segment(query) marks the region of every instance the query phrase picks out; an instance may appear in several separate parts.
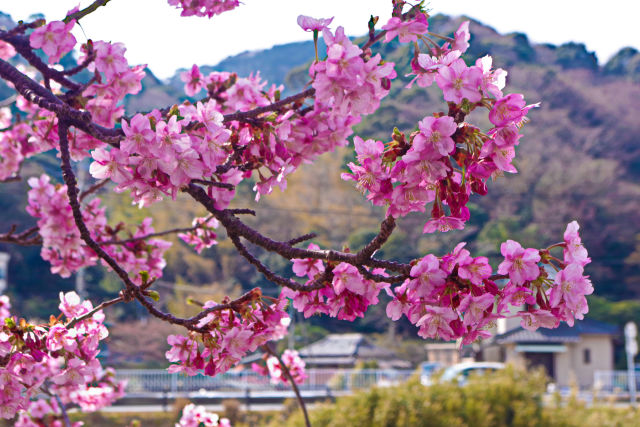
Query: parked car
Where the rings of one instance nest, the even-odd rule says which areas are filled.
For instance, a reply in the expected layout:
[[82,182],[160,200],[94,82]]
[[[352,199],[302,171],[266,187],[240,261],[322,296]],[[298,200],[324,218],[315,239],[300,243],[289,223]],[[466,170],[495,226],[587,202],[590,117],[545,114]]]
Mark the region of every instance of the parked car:
[[437,372],[443,368],[442,364],[438,362],[424,362],[420,364],[420,380],[423,385],[431,385],[433,381],[432,382],[433,375]]
[[504,369],[505,365],[503,363],[493,362],[467,362],[454,365],[447,368],[440,377],[440,381],[445,382],[457,381],[458,385],[465,385],[468,381],[468,377],[473,374],[476,375],[481,375],[487,372],[493,372]]

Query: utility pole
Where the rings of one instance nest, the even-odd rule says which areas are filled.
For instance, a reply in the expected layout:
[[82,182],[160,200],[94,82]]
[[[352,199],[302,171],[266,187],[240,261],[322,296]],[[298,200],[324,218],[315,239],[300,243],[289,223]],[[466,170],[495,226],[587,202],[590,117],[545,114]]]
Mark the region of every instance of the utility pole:
[[634,407],[636,406],[636,381],[634,359],[638,352],[638,346],[636,338],[637,336],[637,325],[633,322],[627,322],[624,328],[626,357],[627,359],[627,365],[629,389],[631,405]]

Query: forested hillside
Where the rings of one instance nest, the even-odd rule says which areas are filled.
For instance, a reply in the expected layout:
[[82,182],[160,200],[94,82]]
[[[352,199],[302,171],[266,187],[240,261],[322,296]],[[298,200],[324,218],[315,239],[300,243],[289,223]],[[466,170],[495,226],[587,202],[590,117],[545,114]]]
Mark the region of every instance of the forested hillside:
[[[594,262],[588,267],[598,295],[613,300],[640,297],[640,217],[636,214],[640,203],[640,124],[635,113],[640,110],[640,53],[630,48],[622,50],[605,65],[578,43],[559,46],[531,44],[524,34],[499,35],[492,29],[473,21],[471,46],[466,59],[492,54],[495,66],[507,69],[510,92],[523,92],[530,103],[541,101],[541,108],[532,111],[518,150],[517,165],[520,173],[493,181],[488,196],[473,199],[472,219],[466,230],[438,236],[420,234],[425,217],[413,214],[399,221],[399,231],[383,249],[386,255],[406,261],[430,251],[439,256],[452,249],[457,241],[466,240],[475,253],[491,257],[499,253],[499,242],[512,237],[533,248],[553,243],[568,221],[576,219],[582,224],[584,240]],[[312,166],[304,167],[289,180],[289,190],[283,194],[277,192],[254,203],[251,187],[242,187],[236,205],[257,209],[256,225],[268,234],[283,240],[311,231],[318,232],[317,243],[339,247],[344,245],[357,249],[376,228],[385,212],[372,208],[350,183],[342,182],[339,176],[350,156],[347,149],[326,156]],[[264,279],[236,255],[222,235],[219,245],[198,255],[175,238],[162,286],[176,287],[174,305],[188,295],[196,296],[201,292],[218,296],[263,284]],[[424,116],[447,107],[434,91],[415,87],[405,90],[411,46],[393,43],[375,48],[386,49],[397,62],[398,78],[375,121],[364,121],[358,128],[359,135],[387,141],[394,126],[410,133]],[[0,247],[12,255],[9,274],[11,299],[27,316],[48,312],[59,290],[73,287],[73,278],[64,280],[47,272],[49,267],[38,256],[39,248]],[[242,70],[246,75],[263,69],[262,77],[293,91],[303,86],[308,79],[307,64],[313,57],[313,44],[309,42],[274,47],[266,52],[244,53],[202,70]],[[0,219],[7,229],[13,222],[21,228],[36,223],[24,212],[26,179],[58,161],[54,154],[24,168],[22,181],[0,185]],[[149,73],[143,82],[143,94],[127,101],[128,112],[149,110],[152,106],[167,105],[184,98],[179,73],[166,84]],[[171,210],[161,204],[144,211],[133,207],[109,212],[113,224],[129,216],[141,217],[151,212],[157,230],[189,225],[194,214],[185,202],[181,211]],[[90,268],[86,276],[90,296],[98,298],[116,292],[120,284],[97,268]],[[460,21],[439,14],[430,23],[434,32],[452,33]],[[387,324],[382,317],[373,315],[358,325],[363,331],[384,330]],[[101,195],[112,208],[128,205],[128,196],[106,190]],[[271,266],[280,266],[283,273],[291,274],[284,262],[268,254],[262,254]],[[0,97],[10,96],[12,90],[0,86]]]

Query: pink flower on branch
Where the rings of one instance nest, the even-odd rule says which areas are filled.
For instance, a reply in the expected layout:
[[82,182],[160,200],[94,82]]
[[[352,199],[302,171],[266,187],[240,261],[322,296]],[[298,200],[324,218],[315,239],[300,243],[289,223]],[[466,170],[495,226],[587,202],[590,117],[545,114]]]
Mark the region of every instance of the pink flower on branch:
[[388,43],[396,37],[396,35],[401,43],[406,43],[414,41],[417,41],[418,37],[428,32],[428,24],[427,19],[424,13],[418,13],[414,18],[404,21],[398,17],[393,17],[381,28],[387,31],[384,42]]
[[528,281],[536,280],[540,274],[540,268],[538,264],[541,258],[538,250],[531,248],[523,249],[520,243],[511,240],[501,244],[501,252],[505,259],[498,267],[498,274],[508,274],[511,281],[514,285],[521,285]]
[[299,15],[297,19],[297,23],[303,30],[308,31],[321,31],[328,28],[334,18],[314,18],[307,16],[303,15]]
[[66,24],[61,21],[53,21],[43,26],[38,28],[31,33],[29,40],[31,47],[35,49],[41,49],[49,56],[48,60],[50,64],[57,63],[61,57],[72,50],[76,43],[75,37],[71,34],[71,30],[76,22],[72,20]]
[[482,98],[480,88],[483,78],[482,70],[476,66],[468,67],[462,59],[458,59],[449,66],[440,68],[436,77],[436,81],[443,93],[445,100],[459,104],[465,99],[472,103],[479,102]]

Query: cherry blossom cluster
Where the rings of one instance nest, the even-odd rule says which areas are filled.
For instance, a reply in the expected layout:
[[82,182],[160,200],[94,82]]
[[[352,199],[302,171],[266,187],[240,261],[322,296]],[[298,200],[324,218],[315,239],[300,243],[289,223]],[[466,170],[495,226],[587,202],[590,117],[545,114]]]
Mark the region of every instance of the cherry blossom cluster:
[[[563,251],[563,261],[554,257],[547,251],[540,251],[541,261],[553,265],[557,264],[561,269],[555,273],[552,281],[550,277],[545,277],[541,271],[542,281],[534,295],[538,308],[530,308],[527,313],[522,314],[523,318],[522,326],[528,329],[535,329],[539,327],[554,327],[558,325],[558,320],[567,322],[572,327],[575,319],[583,319],[588,310],[586,295],[592,294],[594,289],[589,277],[584,274],[584,267],[591,261],[578,233],[579,226],[575,220],[568,225],[564,234]],[[532,303],[530,307],[535,307]]]
[[[65,426],[60,406],[56,399],[49,399],[42,398],[29,401],[26,409],[20,411],[14,425],[16,427],[38,427],[42,426],[61,427]],[[80,427],[86,424],[81,421],[71,423],[71,427]]]
[[[28,192],[28,202],[27,211],[38,220],[39,233],[42,238],[41,257],[51,263],[51,272],[67,278],[81,267],[95,265],[98,257],[82,240],[75,224],[72,211],[67,194],[66,186],[52,184],[48,175],[43,175],[39,178],[34,177],[27,180],[32,189]],[[152,218],[145,218],[128,241],[117,244],[104,245],[104,250],[131,272],[134,283],[141,284],[140,271],[146,271],[153,277],[161,277],[163,269],[166,263],[163,257],[166,250],[170,247],[172,243],[159,239],[142,239],[155,231],[151,225]],[[95,241],[104,242],[118,241],[118,234],[122,231],[123,223],[113,229],[107,225],[104,208],[100,207],[100,198],[94,198],[84,206],[83,219]]]
[[[331,267],[331,279],[330,284],[317,290],[307,291],[295,291],[289,288],[282,288],[281,297],[292,299],[294,308],[303,314],[307,318],[315,314],[324,314],[343,320],[353,321],[358,317],[363,317],[368,307],[378,303],[378,296],[381,290],[390,285],[364,278],[355,266],[347,263],[339,263]],[[306,285],[311,285],[319,278],[325,274],[327,267],[322,260],[310,259],[293,259],[293,270],[296,275],[307,279]],[[382,269],[374,269],[371,273],[378,274],[385,273]],[[308,249],[320,249],[316,244],[310,244]]]
[[[204,374],[210,376],[225,372],[242,359],[248,352],[252,352],[268,341],[280,339],[285,335],[290,320],[285,310],[286,300],[280,299],[268,305],[256,292],[251,300],[239,307],[213,311],[200,319],[197,326],[202,332],[192,332],[188,335],[170,335],[166,341],[172,348],[165,353],[168,360],[175,363],[168,368],[169,372],[182,372],[188,375]],[[204,310],[215,308],[219,304],[209,300],[203,305]]]
[[230,419],[224,418],[220,419],[218,415],[214,413],[206,411],[206,409],[202,406],[189,403],[183,408],[181,418],[175,425],[175,427],[231,427]]
[[[343,179],[355,181],[357,187],[375,205],[388,206],[388,214],[397,217],[416,211],[425,212],[427,204],[432,203],[431,216],[422,232],[429,233],[463,228],[470,215],[466,205],[472,193],[483,195],[487,193],[486,179],[503,172],[517,172],[511,163],[515,155],[514,147],[520,140],[519,129],[525,121],[527,112],[535,105],[527,105],[520,94],[502,95],[506,73],[501,69],[493,70],[491,57],[487,56],[478,60],[475,65],[469,67],[460,56],[467,50],[469,37],[468,20],[460,26],[450,47],[449,41],[442,46],[432,43],[434,47],[428,54],[418,52],[412,63],[417,84],[425,88],[436,82],[448,104],[448,111],[425,117],[418,125],[418,129],[409,136],[395,130],[389,143],[371,140],[354,139],[358,163],[349,163],[350,173],[343,174]],[[387,30],[386,43],[398,36],[401,42],[415,41],[428,35],[425,15],[419,12],[413,20],[404,21],[394,16],[383,28]],[[485,132],[464,121],[464,117],[478,107],[487,107],[489,121],[495,126]]]
[[[280,358],[296,384],[303,384],[308,377],[305,370],[305,362],[300,358],[299,354],[296,350],[286,349],[280,357]],[[277,357],[271,356],[266,359],[265,366],[255,363],[251,366],[254,371],[261,374],[270,376],[271,383],[274,384],[282,383],[287,384],[289,383],[288,377],[284,373],[281,365]]]
[[[75,292],[60,293],[59,309],[62,313],[58,318],[52,317],[48,324],[39,325],[30,323],[12,316],[5,318],[0,330],[0,380],[3,386],[0,390],[0,416],[9,420],[19,413],[18,425],[24,426],[41,425],[55,425],[54,420],[61,419],[62,412],[57,400],[66,406],[76,405],[86,412],[95,411],[112,403],[124,394],[124,383],[115,381],[113,370],[104,370],[96,356],[100,353],[99,342],[108,336],[102,311],[93,312],[93,307],[90,301],[82,301]],[[65,315],[67,323],[59,321]]]
[[[394,321],[404,315],[419,328],[418,334],[425,338],[440,338],[446,340],[462,338],[463,343],[468,344],[479,338],[488,338],[492,334],[487,330],[497,318],[512,317],[522,317],[522,327],[534,330],[539,327],[556,328],[561,320],[573,325],[574,319],[582,319],[588,309],[585,296],[594,291],[588,277],[583,275],[583,266],[590,261],[578,235],[578,224],[574,221],[568,225],[565,235],[565,242],[557,245],[564,247],[565,259],[561,261],[550,255],[550,250],[525,249],[517,242],[509,240],[501,245],[501,253],[505,257],[498,267],[496,277],[486,257],[471,257],[463,242],[457,245],[454,251],[440,258],[430,254],[417,261],[411,270],[411,278],[392,291],[386,290],[393,299],[387,306],[387,315]],[[552,280],[544,265],[551,265],[559,271]],[[498,286],[496,279],[508,280],[504,286]]]
[[207,218],[202,217],[198,218],[195,218],[192,223],[195,229],[189,232],[178,234],[178,237],[188,244],[193,246],[197,253],[201,253],[205,249],[217,244],[218,242],[216,241],[217,235],[214,230],[219,227],[219,223],[215,218],[209,217]]
[[169,5],[175,6],[177,8],[182,9],[181,16],[197,16],[210,18],[221,13],[232,10],[241,4],[239,0],[168,0]]
[[[126,49],[122,43],[112,43],[104,41],[88,42],[82,46],[81,62],[92,59],[87,68],[95,73],[94,78],[82,94],[85,99],[84,108],[91,113],[94,122],[104,126],[111,127],[124,115],[124,107],[120,104],[126,95],[138,93],[141,89],[141,80],[145,77],[144,66],[129,67],[128,63],[124,55]],[[76,21],[72,20],[65,24],[63,21],[53,21],[33,31],[29,38],[31,47],[35,49],[42,49],[49,57],[49,63],[57,63],[61,56],[71,51],[76,46],[76,38],[70,33]],[[75,138],[76,150],[80,148],[91,149],[104,145],[101,141],[81,132]]]

